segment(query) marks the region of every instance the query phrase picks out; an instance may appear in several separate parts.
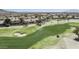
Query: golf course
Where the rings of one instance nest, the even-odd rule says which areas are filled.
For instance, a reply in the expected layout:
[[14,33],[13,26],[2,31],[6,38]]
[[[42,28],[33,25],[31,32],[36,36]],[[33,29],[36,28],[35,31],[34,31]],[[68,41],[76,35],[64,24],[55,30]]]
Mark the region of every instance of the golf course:
[[[72,33],[73,31],[71,28],[75,26],[79,26],[79,23],[77,22],[71,22],[61,23],[61,20],[59,24],[55,23],[57,24],[54,24],[49,22],[49,24],[47,24],[47,23],[41,26],[40,26],[33,24],[28,26],[22,25],[24,26],[18,26],[4,27],[0,27],[0,48],[2,48],[9,49],[7,48],[14,49],[27,49],[25,48],[30,49],[43,49],[43,48],[56,45],[62,38],[61,36],[65,36],[66,33]],[[60,35],[60,38],[55,37],[58,35]],[[24,36],[20,36],[23,34],[26,34]],[[18,35],[15,35],[16,34]]]

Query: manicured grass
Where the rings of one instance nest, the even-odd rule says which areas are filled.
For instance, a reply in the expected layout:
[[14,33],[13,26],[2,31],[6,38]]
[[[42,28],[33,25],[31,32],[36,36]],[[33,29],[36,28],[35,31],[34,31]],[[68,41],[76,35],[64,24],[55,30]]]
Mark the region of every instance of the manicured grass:
[[30,48],[34,49],[32,48],[42,48],[54,45],[61,39],[56,38],[56,36],[50,36],[48,37],[47,37],[40,41],[30,47]]
[[[64,23],[66,24],[61,24],[51,25],[45,26],[41,28],[38,26],[25,27],[25,26],[21,28],[17,28],[13,29],[15,28],[10,28],[0,29],[0,35],[1,33],[0,37],[0,48],[18,48],[16,49],[23,48],[21,49],[26,48],[34,48],[32,49],[39,48],[43,48],[49,46],[54,45],[61,39],[59,38],[60,39],[56,38],[57,33],[58,34],[62,34],[65,33],[63,34],[71,32],[73,32],[69,29],[74,26],[79,26],[79,23]],[[20,37],[12,36],[14,37],[9,37],[9,35],[12,35],[16,32],[23,32],[29,35],[25,36],[26,37]],[[4,37],[1,36],[3,33],[5,34]],[[38,29],[39,28],[41,29]],[[8,36],[5,36],[6,35]]]
[[[55,37],[54,36],[58,34],[61,34],[65,31],[67,31],[65,30],[70,28],[70,25],[66,23],[67,24],[64,24],[52,25],[46,26],[36,31],[33,31],[28,35],[24,37],[0,37],[0,48],[44,48],[44,47],[56,44],[59,40]],[[33,27],[29,29],[28,30],[26,29],[22,29],[24,30],[20,29],[25,32],[29,32],[33,29],[32,28],[35,28],[32,30],[34,30],[38,27]],[[30,29],[31,29],[31,30],[30,31]],[[19,29],[19,31],[20,31],[20,30]]]
[[27,34],[30,34],[34,32],[38,29],[38,26],[34,26],[28,27],[25,26],[21,28],[16,30],[15,32],[23,32]]
[[79,26],[79,22],[73,22],[69,23],[69,25],[74,26]]
[[[32,33],[37,30],[38,26],[34,26],[28,27],[25,26],[21,28],[4,28],[0,29],[0,35],[1,33],[0,37],[3,36],[3,37],[8,36],[9,38],[9,36],[12,37],[14,36],[14,33],[19,32],[26,33],[27,35]],[[8,34],[9,35],[7,35],[7,34]]]

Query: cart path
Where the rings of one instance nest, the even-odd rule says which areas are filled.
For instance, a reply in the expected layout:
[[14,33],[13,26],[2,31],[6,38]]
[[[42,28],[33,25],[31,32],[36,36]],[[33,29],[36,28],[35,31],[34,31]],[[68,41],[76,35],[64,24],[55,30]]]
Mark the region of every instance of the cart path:
[[49,49],[79,49],[79,42],[74,40],[74,38],[78,37],[74,34],[68,37],[65,37],[59,40],[59,41],[56,45],[48,47],[46,48]]

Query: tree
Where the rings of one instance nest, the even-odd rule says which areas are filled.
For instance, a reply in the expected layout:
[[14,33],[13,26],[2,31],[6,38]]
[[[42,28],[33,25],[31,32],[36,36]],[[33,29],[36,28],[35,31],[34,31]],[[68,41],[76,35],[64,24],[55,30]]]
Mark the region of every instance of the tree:
[[3,26],[9,27],[11,24],[11,20],[8,18],[6,18],[3,24],[5,25]]
[[78,28],[77,26],[75,31],[74,29],[74,33],[78,36],[78,38],[75,38],[76,41],[79,41],[79,26]]
[[38,16],[38,20],[36,20],[37,25],[41,26],[42,21],[41,17],[43,16],[39,15]]
[[35,15],[35,19],[36,18],[39,16]]
[[24,22],[23,18],[19,18],[20,22],[20,24],[23,24]]
[[76,16],[72,15],[72,19],[76,18],[74,17]]

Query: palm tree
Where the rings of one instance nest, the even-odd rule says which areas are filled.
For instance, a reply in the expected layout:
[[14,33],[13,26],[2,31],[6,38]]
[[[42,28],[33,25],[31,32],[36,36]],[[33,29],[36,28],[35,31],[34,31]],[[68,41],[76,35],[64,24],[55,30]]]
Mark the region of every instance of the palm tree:
[[65,20],[66,18],[67,22],[69,22],[69,18],[68,15],[69,17],[68,13],[66,16],[65,14]]

